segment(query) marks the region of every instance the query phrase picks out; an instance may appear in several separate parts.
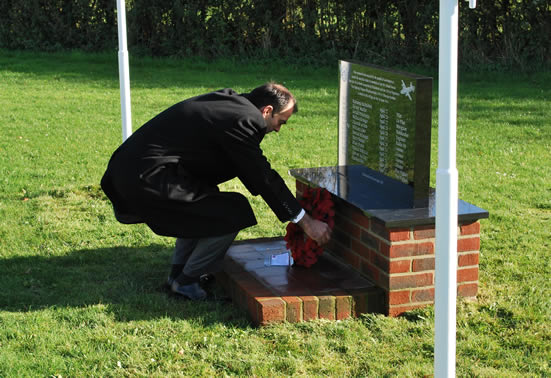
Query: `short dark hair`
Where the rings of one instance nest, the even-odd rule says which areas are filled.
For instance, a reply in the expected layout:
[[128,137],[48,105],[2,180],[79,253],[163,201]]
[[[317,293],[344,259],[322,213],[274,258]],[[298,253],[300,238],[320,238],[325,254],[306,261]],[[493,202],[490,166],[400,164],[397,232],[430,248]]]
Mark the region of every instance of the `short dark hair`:
[[270,104],[273,108],[273,114],[277,114],[288,106],[291,101],[294,103],[293,112],[294,113],[298,112],[298,108],[296,100],[289,90],[282,85],[273,82],[269,82],[256,88],[247,94],[247,98],[259,109],[260,109]]

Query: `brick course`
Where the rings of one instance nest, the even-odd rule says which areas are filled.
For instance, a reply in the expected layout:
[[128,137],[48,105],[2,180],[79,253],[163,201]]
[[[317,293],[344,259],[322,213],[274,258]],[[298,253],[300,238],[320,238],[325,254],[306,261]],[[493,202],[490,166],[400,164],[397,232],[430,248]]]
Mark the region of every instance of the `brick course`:
[[289,296],[280,297],[286,302],[286,321],[291,322],[299,322],[303,320],[302,307],[302,302],[299,297]]
[[480,253],[476,252],[475,253],[471,253],[461,254],[458,256],[458,265],[459,267],[470,266],[478,266],[479,262],[479,254]]
[[352,316],[352,312],[353,300],[352,296],[345,293],[337,293],[335,296],[336,312],[335,314],[336,320],[341,320],[346,319]]
[[414,272],[427,271],[434,271],[435,267],[435,259],[434,257],[431,257],[427,258],[422,258],[414,259],[413,262],[413,267],[412,271]]
[[318,319],[318,310],[319,300],[317,297],[313,296],[304,296],[299,298],[303,301],[303,319],[306,320],[313,320]]
[[336,304],[335,297],[330,295],[327,295],[318,297],[319,301],[319,310],[318,315],[320,319],[336,320],[335,319]]
[[[338,258],[374,281],[374,282],[386,292],[385,311],[388,315],[395,316],[407,311],[433,303],[434,299],[435,237],[435,228],[434,224],[395,228],[388,228],[381,222],[368,216],[355,207],[341,199],[333,196],[336,214],[334,240],[327,249]],[[478,271],[480,240],[480,223],[476,221],[458,225],[458,239],[457,243],[458,259],[457,281],[458,285],[458,295],[468,297],[476,296],[478,289]],[[364,311],[366,305],[359,299],[354,297],[355,311]],[[297,190],[303,191],[306,186],[297,180]]]
[[256,323],[262,325],[266,325],[270,323],[277,322],[283,322],[286,318],[286,309],[285,302],[280,298],[265,298],[256,300],[257,310],[257,319],[254,319]]

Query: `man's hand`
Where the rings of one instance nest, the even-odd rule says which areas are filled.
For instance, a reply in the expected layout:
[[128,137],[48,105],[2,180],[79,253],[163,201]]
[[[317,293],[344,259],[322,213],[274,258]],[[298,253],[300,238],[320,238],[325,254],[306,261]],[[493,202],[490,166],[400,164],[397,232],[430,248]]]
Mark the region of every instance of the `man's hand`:
[[309,237],[315,241],[320,245],[326,244],[330,240],[332,229],[324,222],[320,221],[313,218],[309,215],[305,214],[303,218],[297,223]]

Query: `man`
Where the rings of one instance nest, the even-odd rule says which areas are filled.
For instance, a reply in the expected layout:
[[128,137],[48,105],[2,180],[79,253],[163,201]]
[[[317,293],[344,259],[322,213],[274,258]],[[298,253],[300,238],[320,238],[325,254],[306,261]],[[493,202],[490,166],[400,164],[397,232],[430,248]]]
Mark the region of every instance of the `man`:
[[198,283],[201,276],[208,273],[219,263],[240,230],[256,224],[256,219],[246,198],[239,193],[219,191],[217,185],[237,176],[252,194],[262,196],[281,222],[292,221],[298,223],[310,237],[321,245],[330,240],[331,230],[325,223],[315,220],[305,213],[278,173],[272,169],[259,146],[266,133],[279,130],[298,109],[295,98],[284,86],[269,82],[246,94],[238,94],[231,89],[225,89],[188,99],[172,106],[143,125],[114,152],[100,184],[113,205],[116,218],[122,223],[145,223],[158,235],[177,237],[168,283],[172,291],[191,299],[203,299],[207,295]]

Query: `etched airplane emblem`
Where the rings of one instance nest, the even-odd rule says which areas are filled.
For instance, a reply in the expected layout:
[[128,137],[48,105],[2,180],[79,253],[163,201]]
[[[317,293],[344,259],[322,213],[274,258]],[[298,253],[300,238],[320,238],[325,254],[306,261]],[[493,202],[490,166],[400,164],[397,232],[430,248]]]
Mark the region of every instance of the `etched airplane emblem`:
[[402,79],[401,84],[402,82],[402,88],[400,92],[400,93],[405,95],[411,100],[412,100],[411,93],[415,91],[415,87],[410,81],[410,83],[409,87],[406,87],[406,85]]

